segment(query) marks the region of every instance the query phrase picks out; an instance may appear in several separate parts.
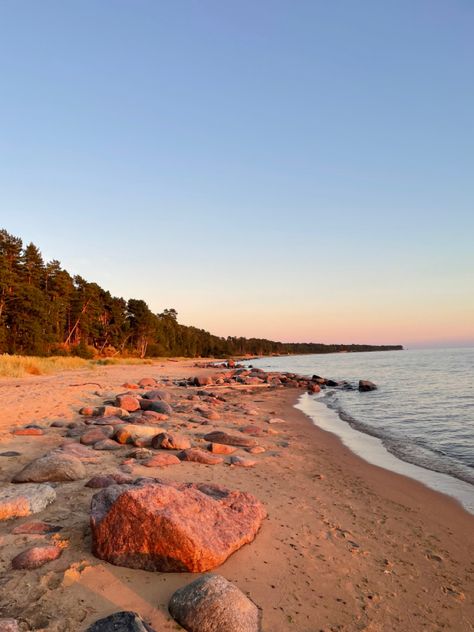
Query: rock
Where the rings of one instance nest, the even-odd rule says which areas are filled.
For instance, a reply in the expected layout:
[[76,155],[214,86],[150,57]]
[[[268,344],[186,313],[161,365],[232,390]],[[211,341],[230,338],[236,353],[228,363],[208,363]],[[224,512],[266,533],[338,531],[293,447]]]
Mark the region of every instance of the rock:
[[212,378],[208,376],[196,376],[198,377],[194,377],[193,381],[194,385],[203,387],[201,386],[211,385],[213,382]]
[[142,418],[146,418],[147,422],[153,423],[155,421],[165,421],[170,417],[167,415],[162,413],[158,413],[154,411],[150,410],[146,410],[148,411],[143,411],[142,416]]
[[319,384],[315,383],[310,383],[308,386],[308,391],[311,393],[319,393],[321,390],[321,388]]
[[20,452],[14,451],[8,451],[0,453],[0,457],[11,457],[20,456],[21,454]]
[[119,408],[123,409],[129,412],[133,412],[140,409],[140,402],[138,398],[130,395],[125,394],[123,395],[118,395],[115,400],[115,405]]
[[122,446],[116,442],[110,439],[104,439],[94,444],[93,447],[94,450],[107,451],[113,451],[121,449]]
[[237,447],[216,443],[210,443],[208,447],[208,448],[212,453],[217,454],[231,454],[237,450]]
[[251,467],[255,466],[257,462],[253,460],[247,459],[243,457],[237,456],[231,456],[230,460],[230,464],[234,466],[247,467]]
[[327,386],[332,387],[336,387],[338,386],[338,382],[335,381],[330,379],[327,379],[325,383]]
[[79,414],[85,416],[93,416],[96,410],[94,407],[88,406],[86,406],[79,409]]
[[58,420],[51,423],[50,427],[57,428],[63,428],[68,424],[64,421],[62,421]]
[[125,417],[129,417],[129,412],[122,408],[115,406],[109,405],[98,407],[94,410],[97,412],[93,416],[106,417],[118,417],[122,418]]
[[151,445],[152,439],[157,435],[166,432],[163,428],[152,426],[128,424],[124,424],[116,427],[115,439],[119,444],[136,443],[138,439],[144,444],[136,447],[142,447]]
[[248,437],[242,437],[235,435],[231,435],[227,433],[220,431],[214,431],[205,435],[204,439],[211,442],[244,447],[252,447],[257,444],[255,440]]
[[96,489],[99,488],[105,488],[111,485],[118,485],[129,484],[133,482],[133,479],[125,474],[121,473],[114,473],[110,474],[102,475],[95,476],[88,481],[85,485],[87,487]]
[[169,603],[169,611],[172,617],[183,627],[190,632],[259,632],[259,609],[240,589],[220,575],[208,574],[198,578],[193,582],[177,590],[172,596]]
[[61,526],[52,525],[43,521],[31,521],[15,527],[12,531],[12,534],[16,535],[21,534],[38,534],[42,535],[56,533],[62,530]]
[[376,384],[370,381],[366,380],[359,380],[359,384],[358,389],[361,392],[366,392],[376,390],[377,388]]
[[161,433],[153,438],[151,444],[153,448],[158,449],[184,450],[191,447],[191,443],[189,439],[184,435],[165,433]]
[[0,619],[0,632],[20,632],[20,630],[18,622],[16,619],[8,618],[4,618]]
[[117,565],[154,571],[173,572],[202,572],[218,566],[240,547],[254,539],[266,514],[264,507],[253,495],[244,492],[232,491],[212,484],[168,483],[158,480],[145,479],[129,486],[112,486],[94,495],[91,506],[91,523],[93,554],[100,558]]
[[122,384],[122,387],[127,389],[134,390],[138,389],[139,387],[139,385],[135,383],[125,382],[127,383]]
[[162,414],[168,415],[172,415],[172,409],[170,405],[166,402],[158,399],[156,400],[142,399],[140,402],[140,406],[142,410],[146,411],[150,411]]
[[6,520],[13,518],[27,516],[43,511],[49,504],[55,501],[56,497],[56,491],[49,485],[26,484],[19,488],[13,485],[0,488],[0,520]]
[[94,418],[94,422],[93,420],[94,425],[99,426],[114,426],[122,424],[124,424],[124,420],[119,417],[111,416],[103,418]]
[[69,454],[62,453],[58,451],[50,453],[33,461],[24,467],[20,472],[16,474],[12,480],[15,483],[37,482],[56,481],[61,482],[72,481],[84,478],[86,475],[86,471],[82,462],[76,457]]
[[151,458],[154,454],[152,450],[145,448],[137,448],[126,454],[127,457],[132,458],[139,460],[145,460]]
[[147,625],[137,613],[129,611],[121,611],[99,620],[87,628],[86,632],[155,632],[151,627]]
[[86,445],[93,445],[100,441],[110,438],[114,432],[114,428],[111,426],[103,426],[99,428],[93,428],[89,430],[82,434],[80,440],[81,444]]
[[49,562],[54,560],[60,557],[62,550],[60,547],[53,545],[46,545],[42,546],[34,546],[24,551],[15,557],[12,561],[12,567],[17,570],[26,569],[30,570],[38,568]]
[[266,449],[262,446],[258,446],[259,445],[250,448],[246,448],[246,451],[251,454],[258,454],[265,453],[266,451]]
[[142,463],[147,467],[163,467],[175,464],[180,464],[181,462],[177,456],[173,454],[160,453],[155,455]]
[[171,394],[169,391],[163,390],[151,390],[144,394],[144,397],[150,400],[160,400],[164,401],[169,402],[172,400]]
[[270,418],[268,421],[269,424],[278,424],[287,423],[286,420],[279,418]]
[[37,436],[44,435],[44,431],[42,429],[38,428],[22,428],[18,429],[15,429],[12,433],[13,435],[18,436]]
[[178,458],[183,461],[195,462],[203,464],[212,465],[220,464],[224,461],[221,457],[217,456],[198,448],[189,448],[178,453]]
[[66,454],[73,456],[77,458],[81,461],[87,463],[93,463],[98,461],[100,457],[96,454],[92,452],[90,448],[78,443],[74,442],[67,442],[62,445],[56,452]]
[[141,379],[138,383],[139,386],[145,388],[145,387],[149,387],[156,386],[157,382],[154,378],[146,377]]

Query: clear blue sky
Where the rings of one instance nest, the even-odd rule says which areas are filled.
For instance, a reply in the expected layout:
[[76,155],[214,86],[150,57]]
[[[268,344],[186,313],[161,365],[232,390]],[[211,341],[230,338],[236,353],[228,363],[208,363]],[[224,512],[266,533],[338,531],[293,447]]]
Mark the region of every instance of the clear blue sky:
[[256,335],[282,339],[344,342],[459,343],[474,341],[473,257],[474,223],[474,4],[471,0],[212,1],[156,0],[1,1],[0,6],[0,226],[40,247],[47,259],[58,258],[71,273],[78,273],[124,297],[145,298],[155,311],[175,307],[183,323],[199,325],[219,334]]

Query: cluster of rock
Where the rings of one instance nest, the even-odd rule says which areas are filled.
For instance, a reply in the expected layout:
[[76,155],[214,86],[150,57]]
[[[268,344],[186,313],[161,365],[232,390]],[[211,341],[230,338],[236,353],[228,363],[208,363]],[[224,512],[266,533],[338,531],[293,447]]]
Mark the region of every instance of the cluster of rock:
[[[13,476],[11,483],[0,489],[0,520],[18,519],[45,511],[56,498],[55,486],[87,478],[89,464],[99,463],[103,452],[111,453],[110,458],[118,458],[121,471],[96,474],[85,483],[86,487],[97,490],[91,499],[90,522],[93,555],[112,564],[151,571],[202,573],[216,568],[241,547],[255,538],[266,515],[265,507],[251,494],[211,484],[177,483],[153,477],[133,476],[135,466],[163,468],[188,462],[209,465],[227,464],[233,467],[254,467],[258,461],[243,455],[263,455],[266,449],[259,441],[279,432],[273,427],[286,421],[275,417],[266,418],[264,425],[246,422],[235,431],[221,430],[222,412],[230,407],[217,387],[260,388],[302,388],[314,394],[325,388],[353,387],[314,375],[310,378],[289,372],[266,372],[256,368],[245,368],[230,361],[215,366],[216,373],[176,381],[164,379],[161,385],[152,377],[124,384],[125,392],[108,395],[101,405],[82,407],[79,420],[68,423],[55,420],[50,426],[65,434],[64,443],[27,464]],[[174,593],[169,605],[170,613],[181,626],[192,632],[256,632],[259,628],[259,609],[234,585],[218,575],[206,575]],[[21,551],[11,562],[11,568],[18,571],[38,568],[59,558],[63,551],[59,541],[52,539]],[[106,632],[110,630],[154,631],[137,613],[119,612],[98,621],[89,628],[89,632]],[[11,533],[40,536],[53,536],[61,530],[60,526],[37,520],[18,525]],[[49,429],[32,424],[12,431],[18,436],[42,437]],[[257,411],[239,402],[235,407],[239,413],[250,417],[259,416]],[[359,391],[375,390],[375,384],[360,380]],[[1,630],[15,630],[15,620],[6,620]],[[3,456],[16,457],[19,452],[7,451]],[[187,388],[175,390],[172,397],[169,386]]]
[[[260,628],[260,613],[258,607],[233,584],[220,575],[208,574],[199,578],[193,582],[177,590],[172,596],[169,603],[169,611],[172,617],[188,632],[258,632]],[[121,611],[99,620],[88,628],[86,632],[157,632],[140,617],[137,613],[128,611]]]

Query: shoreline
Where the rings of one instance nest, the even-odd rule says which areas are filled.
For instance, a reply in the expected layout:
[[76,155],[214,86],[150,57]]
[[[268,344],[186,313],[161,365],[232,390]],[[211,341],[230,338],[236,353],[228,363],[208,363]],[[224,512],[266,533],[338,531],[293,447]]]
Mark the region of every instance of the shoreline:
[[[423,467],[414,462],[406,461],[387,449],[380,438],[364,432],[352,426],[346,421],[341,418],[337,411],[330,408],[318,397],[310,400],[304,393],[298,400],[295,407],[300,410],[319,428],[336,436],[344,446],[348,447],[354,455],[368,463],[408,478],[421,484],[427,488],[442,494],[457,501],[469,514],[474,515],[474,486],[467,482],[450,475]],[[306,401],[301,401],[304,396]]]
[[[229,391],[226,399],[254,407],[259,415],[230,417],[212,425],[225,430],[229,423],[256,423],[266,430],[268,415],[285,418],[286,424],[272,426],[279,434],[264,435],[260,441],[267,449],[253,469],[187,463],[157,472],[137,465],[133,473],[172,480],[213,482],[252,493],[264,503],[269,514],[254,542],[238,551],[214,572],[224,575],[252,597],[263,612],[263,632],[295,630],[303,632],[368,630],[375,632],[396,629],[416,632],[421,629],[468,631],[474,612],[467,596],[473,591],[470,563],[465,553],[474,547],[474,519],[457,501],[410,478],[371,464],[352,452],[336,435],[315,425],[308,415],[296,408],[301,389],[250,389],[250,395],[241,390]],[[107,565],[91,556],[87,524],[88,503],[93,491],[83,487],[83,481],[58,487],[58,501],[46,513],[48,520],[67,522],[64,532],[69,544],[61,559],[32,574],[9,570],[9,561],[31,537],[10,535],[14,521],[0,524],[2,541],[1,570],[6,579],[0,604],[1,616],[23,616],[34,630],[84,631],[93,621],[119,609],[134,609],[158,629],[176,629],[165,608],[173,591],[195,579],[196,575],[152,573]],[[0,381],[1,449],[23,449],[17,462],[6,458],[0,463],[3,482],[20,466],[62,440],[60,434],[45,435],[45,442],[39,444],[38,437],[12,437],[9,427],[32,422],[46,423],[58,418],[77,419],[76,412],[81,405],[98,404],[97,385],[70,386],[88,379],[118,393],[123,382],[148,375],[177,377],[215,374],[215,370],[193,368],[191,360],[146,366],[112,366],[79,373],[81,380],[75,380],[73,372],[42,378]],[[71,627],[44,625],[49,613],[70,622]],[[117,461],[107,453],[106,466],[109,470]],[[99,466],[88,465],[88,474],[95,474]],[[186,389],[172,389],[173,393],[184,397]]]

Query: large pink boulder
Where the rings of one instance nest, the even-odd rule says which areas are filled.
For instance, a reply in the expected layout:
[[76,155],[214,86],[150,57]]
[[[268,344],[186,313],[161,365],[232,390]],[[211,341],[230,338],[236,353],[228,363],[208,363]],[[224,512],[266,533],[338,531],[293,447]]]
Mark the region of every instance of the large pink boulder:
[[266,514],[265,507],[253,496],[247,492],[233,491],[212,484],[169,483],[156,479],[143,479],[130,486],[111,486],[94,495],[91,506],[91,524],[93,553],[100,558],[117,565],[154,571],[175,572],[202,572],[219,566],[236,550],[254,539]]

